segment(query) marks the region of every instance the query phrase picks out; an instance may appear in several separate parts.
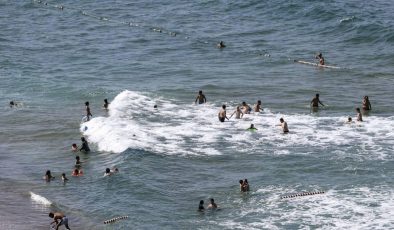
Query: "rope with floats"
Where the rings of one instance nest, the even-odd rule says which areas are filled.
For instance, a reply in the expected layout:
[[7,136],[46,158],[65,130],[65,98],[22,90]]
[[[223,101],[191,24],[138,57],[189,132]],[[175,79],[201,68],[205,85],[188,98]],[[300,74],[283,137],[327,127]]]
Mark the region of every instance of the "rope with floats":
[[295,194],[290,195],[286,196],[282,196],[281,199],[293,198],[297,197],[306,196],[313,195],[322,194],[326,193],[323,191],[319,191],[315,192],[306,192]]
[[121,217],[117,217],[104,221],[104,224],[109,224],[117,221],[122,219],[126,219],[130,216],[119,216]]

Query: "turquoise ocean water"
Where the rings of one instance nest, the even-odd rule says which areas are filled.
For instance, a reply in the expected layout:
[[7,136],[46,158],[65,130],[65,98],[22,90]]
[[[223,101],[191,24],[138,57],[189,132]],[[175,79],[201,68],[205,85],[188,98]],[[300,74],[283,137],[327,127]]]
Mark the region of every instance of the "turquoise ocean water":
[[[47,215],[49,211],[62,211],[69,217],[71,229],[394,229],[393,145],[394,141],[393,91],[394,3],[388,0],[364,1],[357,0],[343,1],[284,0],[262,1],[66,1],[0,1],[0,117],[0,229],[48,229],[50,220]],[[230,115],[243,100],[252,105],[258,100],[262,101],[264,112],[247,115],[242,119],[221,123],[216,119],[221,104],[226,104]],[[344,124],[348,116],[356,117],[355,107],[360,107],[364,95],[369,95],[373,110],[365,115],[362,123]],[[327,64],[342,67],[338,69],[325,69],[294,63],[294,59],[315,62],[314,56],[321,51]],[[79,143],[82,135],[88,139],[92,152],[87,154],[71,152],[71,143]],[[222,210],[202,213],[196,212],[200,199],[207,203],[213,197]],[[327,106],[316,113],[310,113],[309,102],[317,92]],[[71,176],[77,154],[83,162],[84,176],[77,178]],[[85,101],[89,101],[93,116],[91,121],[81,124]],[[309,191],[325,191],[325,194],[285,199],[280,197]],[[246,194],[239,193],[238,180],[248,178],[252,190]],[[194,100],[199,90],[203,90],[209,103],[195,106]],[[282,116],[288,123],[291,134],[283,135],[277,125]],[[119,174],[103,178],[106,167],[119,167]],[[48,168],[57,179],[47,183],[41,179]],[[108,225],[102,224],[105,220],[126,215],[130,217]],[[105,97],[111,102],[108,113],[101,108]],[[71,180],[64,185],[59,179],[63,171]],[[258,128],[256,132],[245,132],[252,122]],[[15,108],[7,106],[12,99],[21,105]],[[222,40],[227,47],[219,50],[215,45]]]

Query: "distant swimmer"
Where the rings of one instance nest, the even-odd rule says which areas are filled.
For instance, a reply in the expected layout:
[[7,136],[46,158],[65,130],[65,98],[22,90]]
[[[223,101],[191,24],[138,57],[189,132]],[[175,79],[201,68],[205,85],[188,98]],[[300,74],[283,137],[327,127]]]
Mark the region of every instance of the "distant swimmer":
[[51,226],[54,222],[56,225],[56,230],[58,230],[60,226],[64,225],[66,228],[66,229],[70,230],[68,223],[68,219],[64,214],[60,212],[56,212],[54,213],[50,212],[49,215],[50,218],[53,218],[54,221],[50,223]]
[[247,106],[246,102],[242,102],[242,107],[241,108],[244,114],[251,114],[249,113],[253,110],[252,109],[248,104]]
[[256,105],[254,107],[254,112],[261,112],[259,111],[263,112],[261,100],[258,100]]
[[316,94],[315,98],[312,99],[310,103],[311,107],[314,108],[318,108],[320,103],[322,106],[326,106],[320,101],[319,96],[319,94]]
[[55,179],[55,177],[51,175],[51,171],[49,170],[47,170],[46,173],[43,178],[45,180],[48,182],[49,182],[54,179]]
[[204,205],[204,201],[202,200],[200,200],[198,208],[198,211],[203,212],[205,210]]
[[108,110],[108,107],[110,103],[109,103],[107,99],[104,99],[103,109],[104,108],[106,110]]
[[218,48],[225,48],[226,46],[226,44],[225,46],[223,41],[220,41],[217,45]]
[[82,145],[82,146],[79,151],[89,152],[90,150],[89,145],[88,147],[88,143],[84,137],[81,137]]
[[10,100],[9,105],[11,108],[18,106],[16,102],[12,101],[11,102]]
[[222,105],[222,109],[220,110],[218,114],[218,118],[220,122],[224,122],[226,118],[228,121],[229,119],[226,115],[226,105]]
[[72,173],[71,175],[74,176],[82,176],[83,175],[83,171],[81,169],[75,168]]
[[351,117],[348,117],[347,123],[349,124],[353,122]]
[[86,115],[87,121],[89,121],[91,116],[92,116],[89,105],[89,104],[88,100],[87,102],[85,102]]
[[155,104],[153,108],[156,109],[159,107],[156,105]]
[[76,143],[73,143],[72,145],[72,149],[71,147],[72,151],[74,151],[74,152],[78,150],[78,147]]
[[258,129],[256,128],[255,128],[254,124],[251,124],[249,128],[246,130],[251,131],[255,131]]
[[371,104],[369,100],[369,97],[368,96],[364,96],[362,104],[362,107],[364,111],[368,111],[372,109]]
[[322,53],[318,53],[315,58],[319,60],[319,64],[321,65],[325,65],[325,61],[322,55]]
[[106,168],[104,175],[105,176],[109,176],[113,175],[113,174],[110,169],[111,168]]
[[218,207],[216,203],[215,203],[213,198],[211,198],[210,201],[210,203],[207,208],[210,209],[217,209]]
[[198,104],[201,104],[206,103],[206,98],[204,94],[203,95],[202,90],[200,90],[198,95],[197,96],[195,100],[195,102],[196,104],[198,100]]
[[235,114],[236,115],[235,117],[236,119],[240,119],[242,118],[244,114],[240,108],[241,107],[237,106],[236,110],[232,113],[229,119]]
[[357,121],[362,122],[363,120],[362,115],[360,109],[361,108],[356,108],[357,116]]
[[62,173],[62,177],[61,178],[63,182],[69,181],[68,180],[68,178],[67,178],[65,173]]
[[80,161],[80,157],[78,156],[76,156],[76,160],[75,167],[78,168],[82,167],[82,162]]
[[283,118],[280,118],[280,123],[282,123],[277,126],[281,126],[283,131],[283,133],[289,133],[289,131],[288,127],[287,122],[285,122]]
[[250,190],[248,180],[246,179],[244,179],[243,183],[243,187],[245,191],[249,191]]

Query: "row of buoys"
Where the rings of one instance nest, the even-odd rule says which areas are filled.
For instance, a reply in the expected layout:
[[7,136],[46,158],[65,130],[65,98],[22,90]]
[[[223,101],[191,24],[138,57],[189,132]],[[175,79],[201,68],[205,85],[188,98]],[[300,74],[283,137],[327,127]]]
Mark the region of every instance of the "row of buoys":
[[316,192],[305,192],[291,195],[287,196],[282,196],[281,199],[291,198],[304,196],[315,195],[319,194],[323,194],[326,192],[322,191],[318,191]]
[[107,224],[112,223],[119,220],[123,219],[127,219],[129,217],[127,216],[122,216],[114,218],[104,221],[104,224]]
[[[91,17],[99,20],[106,21],[114,23],[123,24],[130,26],[139,27],[143,27],[148,28],[154,32],[164,33],[174,37],[178,34],[175,32],[167,31],[162,28],[152,27],[145,25],[143,25],[140,23],[131,22],[114,20],[110,19],[107,17],[99,16],[88,12],[84,10],[73,7],[61,5],[53,4],[48,3],[41,0],[33,0],[33,2],[47,6],[59,9],[59,10],[63,10],[67,8],[80,11],[83,15]],[[186,40],[189,37],[185,37]]]

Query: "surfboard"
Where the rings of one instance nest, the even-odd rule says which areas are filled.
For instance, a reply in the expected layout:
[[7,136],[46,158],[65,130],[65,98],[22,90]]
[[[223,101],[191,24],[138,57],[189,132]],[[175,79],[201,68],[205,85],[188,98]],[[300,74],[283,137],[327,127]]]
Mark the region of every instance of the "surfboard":
[[321,65],[316,63],[310,62],[299,60],[294,60],[294,62],[302,64],[310,65],[318,67],[327,68],[337,69],[341,69],[341,67],[334,66],[328,65]]

